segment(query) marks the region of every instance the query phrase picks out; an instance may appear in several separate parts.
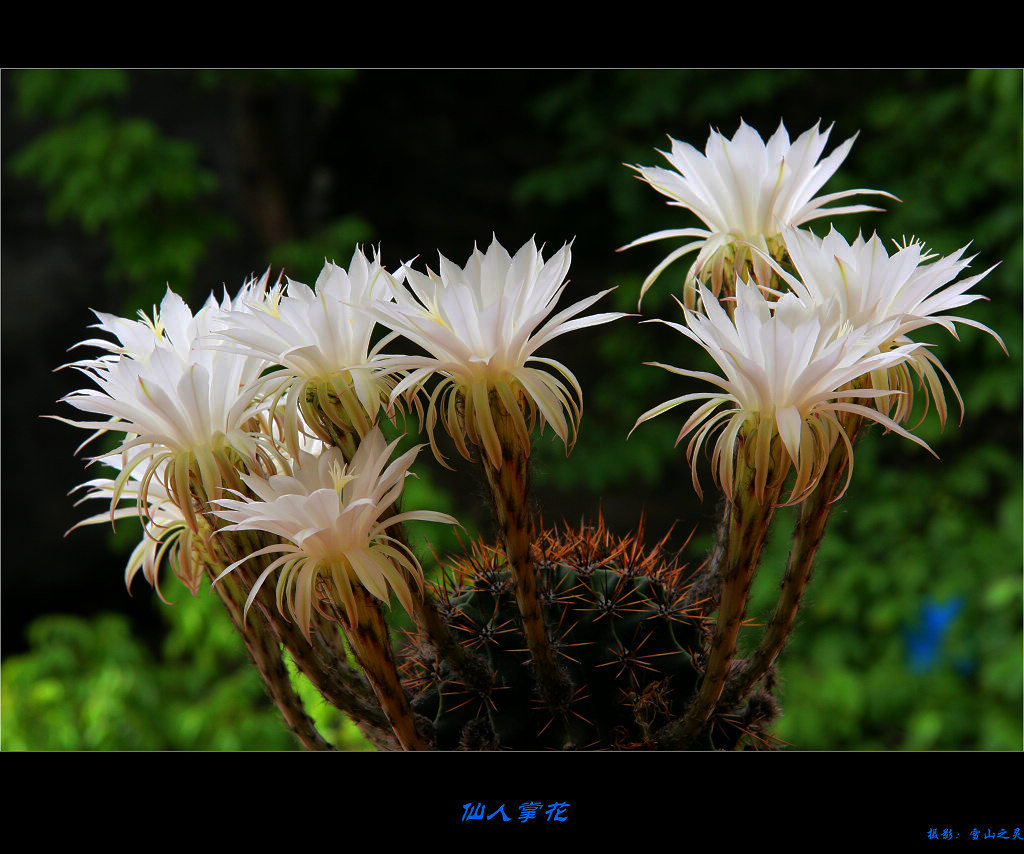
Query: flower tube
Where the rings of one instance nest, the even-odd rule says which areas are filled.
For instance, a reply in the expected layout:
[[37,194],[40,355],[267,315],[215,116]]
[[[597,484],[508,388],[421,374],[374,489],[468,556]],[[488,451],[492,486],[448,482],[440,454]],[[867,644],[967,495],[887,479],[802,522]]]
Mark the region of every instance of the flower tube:
[[254,581],[245,605],[246,612],[270,575],[278,570],[277,605],[282,614],[288,613],[312,644],[313,610],[342,623],[360,663],[365,669],[401,743],[407,748],[423,747],[397,675],[381,607],[394,591],[407,613],[414,613],[412,585],[422,587],[422,570],[414,554],[390,534],[389,529],[407,520],[423,520],[458,525],[454,517],[433,511],[412,511],[387,515],[401,494],[404,480],[420,447],[414,448],[390,462],[398,440],[388,445],[378,427],[369,431],[348,464],[338,448],[329,448],[317,458],[302,451],[290,473],[273,475],[268,478],[246,475],[241,479],[257,498],[223,499],[215,501],[217,515],[229,522],[224,531],[266,531],[282,541],[255,551],[225,568],[218,581],[252,558],[267,554],[279,554]]
[[721,580],[719,613],[709,658],[699,692],[687,715],[664,736],[669,744],[687,745],[698,735],[717,704],[730,671],[749,590],[771,521],[790,469],[797,472],[788,503],[800,502],[815,485],[829,461],[834,444],[842,440],[852,470],[852,448],[839,416],[848,411],[866,416],[926,447],[924,443],[877,411],[844,398],[894,394],[893,390],[847,391],[847,384],[870,370],[892,366],[917,347],[911,344],[880,354],[877,345],[891,333],[891,326],[852,329],[828,321],[829,314],[789,293],[772,303],[750,282],[736,282],[737,303],[732,319],[704,286],[699,289],[706,316],[684,308],[687,325],[668,324],[707,350],[725,376],[658,365],[675,373],[708,381],[720,391],[692,393],[667,401],[640,416],[637,425],[682,403],[704,401],[684,424],[677,442],[694,432],[687,450],[695,489],[700,493],[696,470],[696,453],[715,431],[721,431],[712,456],[713,475],[727,498],[724,555],[713,571]]
[[[544,344],[566,332],[606,323],[625,315],[617,312],[578,316],[610,291],[588,297],[550,316],[565,287],[571,256],[568,244],[545,261],[532,239],[512,256],[494,239],[485,254],[476,249],[464,268],[441,256],[439,273],[406,270],[408,289],[397,289],[394,303],[379,303],[373,313],[386,326],[426,350],[427,356],[396,356],[381,362],[410,373],[393,388],[392,401],[406,389],[421,388],[434,373],[442,376],[428,399],[427,428],[434,454],[443,461],[432,432],[439,416],[463,457],[471,459],[470,444],[477,448],[489,483],[516,585],[516,597],[541,686],[557,707],[567,700],[566,682],[556,662],[546,630],[530,555],[534,526],[528,499],[528,463],[531,431],[536,420],[550,424],[569,452],[574,441],[582,408],[582,389],[569,369],[555,360],[535,355]],[[535,365],[554,369],[554,374]]]

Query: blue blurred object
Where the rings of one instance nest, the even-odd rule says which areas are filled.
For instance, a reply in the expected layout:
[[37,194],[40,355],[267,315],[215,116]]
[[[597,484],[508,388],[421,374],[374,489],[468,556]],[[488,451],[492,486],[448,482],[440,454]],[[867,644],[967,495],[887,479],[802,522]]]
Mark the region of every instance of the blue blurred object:
[[904,635],[908,659],[908,668],[915,673],[928,673],[935,669],[940,661],[943,641],[956,617],[962,609],[963,603],[962,598],[955,597],[944,603],[938,603],[933,600],[924,600],[921,609],[921,613],[916,626],[912,629],[905,631]]

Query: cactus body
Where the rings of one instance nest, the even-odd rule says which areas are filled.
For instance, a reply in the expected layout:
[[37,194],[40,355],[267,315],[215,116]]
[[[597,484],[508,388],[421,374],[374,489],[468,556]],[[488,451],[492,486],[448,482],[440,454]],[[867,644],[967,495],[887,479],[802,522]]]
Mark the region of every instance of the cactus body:
[[[481,658],[494,677],[487,690],[471,687],[448,661],[439,658],[424,636],[413,637],[405,649],[406,687],[413,696],[413,710],[432,724],[431,738],[436,749],[640,749],[657,747],[657,731],[683,716],[699,682],[707,635],[699,608],[685,606],[684,567],[662,549],[664,541],[648,551],[642,547],[642,529],[624,538],[615,538],[600,523],[595,527],[544,531],[533,550],[546,622],[558,660],[574,691],[566,710],[547,708],[538,690],[516,605],[506,556],[501,548],[478,543],[451,564],[434,590],[442,616],[464,648]],[[734,746],[744,727],[739,719],[730,726],[710,726],[708,747]]]

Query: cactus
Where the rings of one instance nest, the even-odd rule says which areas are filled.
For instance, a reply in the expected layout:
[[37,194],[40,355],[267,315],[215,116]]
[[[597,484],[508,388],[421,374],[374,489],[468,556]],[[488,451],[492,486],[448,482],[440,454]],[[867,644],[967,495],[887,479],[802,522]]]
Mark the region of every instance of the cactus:
[[[766,144],[743,124],[732,142],[713,134],[706,158],[675,144],[670,160],[680,173],[637,167],[644,180],[706,220],[709,229],[677,228],[640,239],[700,238],[672,252],[641,286],[641,296],[671,261],[699,248],[681,304],[686,324],[667,324],[706,350],[723,375],[652,363],[673,373],[709,382],[716,390],[683,394],[642,413],[633,428],[682,404],[700,402],[680,429],[698,492],[697,452],[710,449],[713,477],[723,496],[716,546],[693,574],[663,540],[647,548],[642,524],[620,536],[597,522],[548,528],[539,523],[530,493],[531,437],[548,426],[571,452],[582,417],[582,389],[567,366],[536,354],[554,336],[626,318],[620,311],[580,316],[608,290],[552,313],[567,284],[569,245],[544,260],[532,239],[512,257],[496,240],[461,267],[441,257],[440,274],[404,267],[392,274],[357,247],[348,271],[328,262],[314,287],[252,278],[234,299],[210,300],[195,316],[173,291],[141,322],[99,314],[99,327],[119,341],[84,341],[107,352],[72,364],[100,387],[71,393],[64,401],[110,420],[64,421],[95,432],[122,432],[123,444],[97,459],[116,469],[116,478],[90,481],[87,497],[109,500],[110,510],[87,523],[138,513],[147,531],[128,564],[127,581],[141,568],[154,587],[164,563],[196,594],[205,575],[216,589],[291,730],[307,749],[330,749],[285,677],[284,655],[380,749],[760,749],[773,747],[775,667],[790,633],[831,508],[849,485],[855,444],[873,423],[931,450],[904,426],[913,410],[914,373],[944,423],[943,366],[907,334],[929,325],[987,327],[947,312],[980,297],[964,293],[988,272],[953,282],[969,263],[958,253],[937,261],[914,241],[889,257],[878,238],[848,243],[834,231],[823,241],[794,227],[821,214],[822,204],[866,189],[811,198],[848,150],[852,139],[815,167],[827,137],[813,128],[798,139],[790,167],[784,127]],[[380,425],[387,421],[400,433],[414,411],[438,462],[448,465],[433,434],[438,423],[486,482],[499,536],[439,561],[440,574],[430,583],[402,528],[410,520],[457,525],[456,518],[430,509],[399,510],[403,483],[422,445],[391,459],[401,437],[388,444]],[[736,657],[749,591],[778,505],[802,505],[778,603],[758,646],[746,661]],[[384,617],[393,597],[416,625],[399,649]],[[402,337],[427,355],[383,352]],[[760,221],[744,216],[745,206],[760,192]],[[723,196],[710,214],[703,193],[713,185]],[[391,331],[371,348],[377,322]]]
[[684,565],[664,550],[664,540],[649,550],[642,548],[643,527],[621,538],[610,534],[601,518],[596,525],[543,530],[534,549],[543,612],[557,658],[574,691],[564,711],[546,706],[537,688],[512,589],[511,571],[503,548],[480,541],[449,562],[432,591],[441,614],[467,653],[483,661],[492,681],[478,687],[432,647],[424,633],[414,633],[404,648],[406,680],[417,713],[429,719],[435,746],[440,749],[619,749],[655,747],[657,731],[684,710],[699,678],[700,662],[706,641],[705,620],[698,607],[685,607]]
[[[601,517],[596,524],[543,529],[533,550],[545,620],[558,661],[574,689],[567,709],[548,707],[538,690],[514,598],[506,553],[500,546],[476,542],[461,556],[450,560],[432,590],[439,611],[467,653],[483,661],[491,683],[478,686],[433,647],[425,633],[414,633],[404,647],[406,685],[412,694],[414,711],[428,719],[435,748],[444,749],[650,749],[658,747],[658,734],[668,723],[683,716],[700,678],[709,638],[708,620],[699,604],[687,605],[687,574],[678,554],[665,551],[667,536],[648,550],[643,545],[643,523],[623,538],[610,533]],[[777,709],[766,692],[758,692],[756,718],[719,714],[707,726],[703,741],[707,747],[730,748],[741,742],[755,748],[771,743],[765,732]]]

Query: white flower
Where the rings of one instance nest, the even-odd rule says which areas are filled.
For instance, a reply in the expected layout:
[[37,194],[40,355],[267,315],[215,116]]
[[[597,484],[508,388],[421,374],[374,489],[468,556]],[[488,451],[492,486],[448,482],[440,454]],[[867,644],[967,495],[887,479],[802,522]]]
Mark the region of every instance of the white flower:
[[[795,276],[777,268],[779,275],[801,297],[818,305],[834,304],[840,321],[857,326],[895,322],[891,338],[880,345],[884,349],[912,342],[906,335],[929,325],[940,325],[958,339],[955,324],[962,323],[989,332],[1006,349],[1000,337],[985,325],[949,312],[986,297],[966,292],[995,268],[954,282],[974,258],[963,258],[966,246],[946,258],[927,253],[922,243],[913,240],[889,255],[877,234],[865,241],[860,234],[852,244],[834,229],[822,239],[807,231],[787,228],[783,235],[787,252],[796,271]],[[942,425],[946,419],[946,405],[938,372],[946,378],[958,399],[963,416],[963,402],[954,382],[936,357],[923,347],[910,354],[906,363],[921,379],[926,395],[930,388]],[[897,404],[896,421],[906,421],[913,403],[913,382],[905,367],[878,373],[872,378],[876,388],[895,387],[904,392]]]
[[[106,512],[88,517],[75,524],[68,532],[84,525],[113,522],[117,518],[141,517],[143,522],[143,536],[130,555],[125,571],[125,585],[130,589],[133,580],[139,570],[163,601],[168,602],[159,587],[159,568],[165,561],[170,564],[175,574],[195,596],[204,570],[193,558],[193,536],[183,515],[162,485],[159,472],[153,479],[144,495],[137,474],[133,472],[127,482],[122,484],[111,478],[97,478],[82,484],[73,491],[89,490],[75,505],[90,499],[100,499],[110,503],[110,509]],[[126,467],[119,455],[102,458],[103,463],[120,472]],[[122,499],[131,502],[128,506],[115,507]]]
[[376,254],[371,262],[357,246],[347,270],[327,261],[312,289],[302,283],[288,279],[286,293],[279,288],[254,294],[242,308],[222,315],[211,340],[218,349],[259,356],[279,368],[261,377],[261,383],[276,383],[275,398],[285,397],[286,432],[293,454],[298,440],[298,414],[309,390],[321,406],[336,415],[336,420],[353,426],[361,435],[370,429],[395,383],[376,363],[379,351],[388,341],[387,337],[371,349],[371,340],[376,320],[366,309],[377,301],[392,301],[393,287]]
[[388,529],[407,520],[424,520],[458,525],[457,519],[435,511],[392,512],[419,446],[388,463],[398,440],[389,445],[376,426],[364,437],[348,466],[339,448],[328,448],[317,458],[302,450],[290,474],[273,475],[266,479],[243,474],[243,482],[257,497],[252,500],[218,499],[216,514],[231,523],[224,530],[257,530],[274,534],[287,542],[262,548],[224,569],[221,578],[249,559],[265,554],[280,553],[256,579],[245,605],[248,609],[268,575],[281,568],[277,586],[278,608],[289,612],[309,639],[313,607],[321,609],[320,595],[327,593],[351,614],[356,611],[351,586],[357,583],[386,604],[389,600],[389,588],[395,592],[406,611],[412,614],[413,606],[409,580],[421,585],[422,571],[415,556],[401,542],[389,535]]
[[749,259],[756,282],[767,286],[771,271],[764,258],[750,251],[750,244],[771,255],[782,229],[826,216],[880,209],[862,204],[827,208],[827,204],[863,192],[896,198],[880,190],[854,189],[814,197],[846,157],[856,137],[850,138],[819,163],[831,129],[819,134],[817,123],[791,143],[783,123],[765,144],[757,132],[742,122],[732,140],[713,130],[702,154],[690,145],[670,138],[672,152],[661,152],[675,171],[659,167],[632,166],[644,181],[674,201],[669,203],[690,210],[706,224],[706,228],[671,229],[649,234],[629,244],[627,248],[663,238],[697,238],[672,252],[655,268],[642,285],[641,298],[665,268],[680,257],[699,249],[698,256],[687,277],[686,304],[692,308],[693,283],[710,269],[713,294],[719,295],[723,282],[729,286],[736,279],[728,274],[728,266],[738,275]]
[[[253,383],[267,363],[262,358],[215,351],[198,347],[197,340],[209,334],[212,321],[232,304],[226,296],[221,305],[211,297],[194,317],[181,298],[168,289],[160,311],[142,325],[149,327],[152,347],[137,323],[101,315],[101,326],[121,338],[122,347],[106,342],[109,354],[70,365],[88,376],[98,388],[86,388],[65,396],[62,401],[84,412],[105,416],[108,420],[58,420],[99,433],[111,431],[125,434],[122,444],[115,450],[130,460],[117,479],[114,500],[138,467],[144,467],[139,479],[141,503],[145,505],[152,480],[159,472],[164,487],[196,531],[197,523],[190,499],[190,472],[199,474],[208,495],[218,491],[228,468],[234,467],[229,456],[255,457],[265,440],[255,433],[250,422],[266,404],[241,392]],[[239,297],[244,298],[256,283],[248,282]]]
[[[430,356],[396,356],[387,360],[394,368],[412,371],[393,389],[392,400],[406,389],[420,387],[435,371],[444,377],[429,396],[428,424],[431,446],[441,460],[431,432],[439,410],[443,422],[463,455],[470,458],[464,435],[484,449],[494,467],[500,466],[503,451],[490,414],[493,394],[515,421],[521,445],[529,452],[528,428],[519,407],[522,399],[531,422],[539,411],[542,425],[549,422],[568,450],[574,441],[583,399],[579,384],[568,368],[555,360],[535,355],[544,344],[567,332],[608,322],[626,315],[616,312],[577,317],[612,289],[579,301],[548,318],[565,288],[571,255],[568,243],[545,262],[532,239],[512,256],[494,239],[485,254],[475,248],[464,269],[440,256],[440,274],[429,271],[426,275],[407,268],[406,281],[412,292],[396,289],[394,304],[378,303],[374,313],[383,324],[426,350]],[[532,365],[545,365],[560,373],[560,377]]]
[[739,436],[756,443],[757,497],[762,499],[775,435],[779,437],[786,454],[774,474],[781,479],[792,465],[798,471],[790,502],[797,502],[816,484],[836,440],[844,441],[852,470],[852,446],[837,414],[847,412],[864,416],[927,448],[926,444],[878,411],[843,398],[873,398],[898,393],[890,390],[850,389],[847,385],[869,371],[891,367],[920,346],[912,343],[879,353],[879,344],[891,336],[894,324],[856,328],[834,323],[835,312],[804,303],[792,293],[770,303],[753,284],[738,281],[736,310],[732,319],[703,285],[699,290],[707,316],[684,308],[687,326],[662,321],[702,346],[719,366],[725,377],[650,362],[680,375],[702,379],[719,387],[722,391],[687,394],[665,402],[640,416],[637,425],[682,403],[704,400],[683,426],[676,443],[697,430],[687,449],[695,489],[700,494],[695,455],[713,432],[721,431],[713,452],[712,467],[717,482],[729,498],[732,494],[735,453]]

